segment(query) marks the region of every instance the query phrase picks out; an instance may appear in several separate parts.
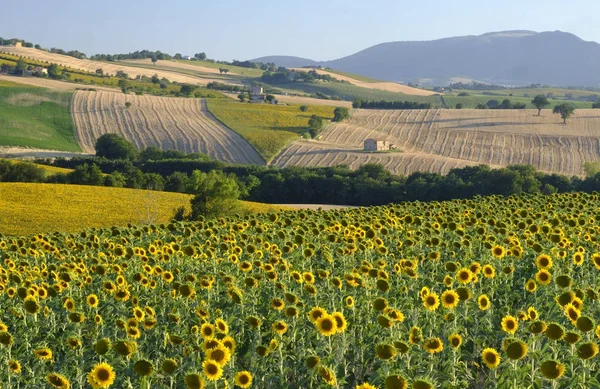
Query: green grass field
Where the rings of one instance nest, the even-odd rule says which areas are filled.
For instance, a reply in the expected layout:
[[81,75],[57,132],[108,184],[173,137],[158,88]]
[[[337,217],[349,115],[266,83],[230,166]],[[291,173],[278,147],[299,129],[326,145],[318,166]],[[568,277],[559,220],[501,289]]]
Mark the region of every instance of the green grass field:
[[9,82],[0,81],[0,145],[27,147],[68,151],[81,151],[74,134],[74,129],[70,112],[71,92],[59,92],[40,88],[24,86]]
[[260,69],[256,69],[234,66],[216,63],[205,61],[177,60],[173,60],[173,61],[201,67],[205,67],[215,69],[224,68],[241,76],[254,78],[261,77],[264,71]]
[[208,107],[215,117],[247,140],[261,155],[266,161],[270,161],[287,145],[308,130],[308,121],[311,116],[316,115],[328,119],[333,118],[334,107],[328,106],[310,106],[308,112],[300,112],[298,105],[282,106],[275,105],[242,103],[229,100],[207,100]]
[[[485,104],[490,100],[494,99],[500,102],[505,99],[509,99],[513,103],[525,103],[529,109],[535,108],[531,103],[532,97],[523,97],[503,95],[478,95],[473,94],[469,96],[443,95],[443,99],[446,108],[452,109],[455,108],[456,104],[460,103],[464,104],[464,108],[474,108],[479,104]],[[565,102],[573,104],[577,108],[583,109],[584,108],[592,108],[592,102],[575,101],[559,100],[549,99],[550,103],[550,109],[555,105],[560,104]]]
[[598,96],[600,99],[600,92],[596,92],[576,89],[556,88],[521,88],[519,89],[489,90],[475,91],[455,91],[458,92],[466,92],[468,93],[475,92],[475,94],[498,95],[507,96],[511,94],[518,97],[528,97],[531,99],[539,94],[547,95],[548,93],[552,93],[554,98],[560,99],[564,99],[566,94],[571,94],[573,98],[586,97],[594,95]]

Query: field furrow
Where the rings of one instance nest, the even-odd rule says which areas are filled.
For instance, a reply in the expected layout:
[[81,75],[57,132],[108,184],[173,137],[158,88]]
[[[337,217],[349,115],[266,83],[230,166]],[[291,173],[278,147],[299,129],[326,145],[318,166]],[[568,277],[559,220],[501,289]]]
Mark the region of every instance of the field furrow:
[[[600,160],[600,110],[578,109],[565,126],[558,116],[545,111],[540,117],[535,110],[359,110],[354,111],[352,116],[347,122],[330,124],[322,135],[322,142],[311,142],[299,141],[301,148],[289,147],[276,159],[276,163],[285,166],[297,164],[304,166],[332,166],[349,160],[345,153],[359,155],[350,165],[356,167],[368,161],[384,163],[394,172],[410,172],[424,169],[441,174],[460,164],[487,164],[491,166],[505,166],[515,164],[531,164],[541,171],[583,176],[583,166],[587,162]],[[365,139],[370,137],[387,139],[402,152],[368,154],[359,153]],[[303,154],[298,158],[290,154],[295,152]]]
[[[83,149],[88,152],[93,152],[96,139],[103,134],[110,133],[120,134],[132,142],[139,148],[150,146],[157,146],[163,149],[175,149],[186,152],[199,152],[209,154],[212,158],[226,162],[249,164],[264,164],[264,161],[251,145],[240,136],[219,123],[207,110],[204,102],[196,99],[153,97],[155,96],[138,96],[110,93],[77,91],[73,97],[72,112],[78,141]],[[126,101],[132,104],[128,109],[125,105]]]

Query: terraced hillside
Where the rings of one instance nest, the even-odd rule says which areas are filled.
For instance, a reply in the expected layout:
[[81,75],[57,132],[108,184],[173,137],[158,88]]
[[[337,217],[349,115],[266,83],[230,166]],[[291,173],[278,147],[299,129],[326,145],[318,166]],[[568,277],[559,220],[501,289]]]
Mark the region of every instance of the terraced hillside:
[[[76,91],[73,98],[72,112],[77,138],[84,151],[93,152],[96,139],[105,133],[117,133],[130,140],[139,148],[155,145],[164,149],[175,149],[187,152],[200,152],[205,153],[218,160],[235,163],[254,164],[264,164],[264,160],[246,140],[217,121],[208,111],[204,99],[168,98],[149,96],[141,96],[99,92]],[[131,103],[130,108],[125,107],[127,102]]]
[[[297,142],[288,148],[273,161],[277,166],[329,166],[347,164],[354,168],[369,162],[380,162],[397,174],[406,174],[416,171],[446,172],[451,168],[483,163],[493,166],[505,166],[511,164],[530,164],[543,171],[572,175],[582,175],[584,162],[600,160],[600,110],[578,110],[565,126],[559,117],[546,111],[538,118],[535,110],[408,110],[404,111],[356,110],[348,122],[330,124],[319,142]],[[400,151],[387,153],[366,153],[362,151],[363,140],[371,137],[389,139]]]

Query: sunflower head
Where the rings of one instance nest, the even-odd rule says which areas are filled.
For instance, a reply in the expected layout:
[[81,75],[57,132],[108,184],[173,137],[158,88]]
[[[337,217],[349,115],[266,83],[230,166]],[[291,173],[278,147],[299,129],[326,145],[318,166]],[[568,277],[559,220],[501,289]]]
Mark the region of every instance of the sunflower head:
[[580,358],[584,360],[590,359],[594,357],[598,354],[599,350],[598,346],[596,343],[592,342],[588,342],[580,345],[577,350],[577,353]]
[[247,371],[241,371],[237,373],[236,374],[234,379],[235,385],[236,385],[242,388],[249,388],[252,384],[253,378],[251,373]]
[[164,359],[161,365],[161,370],[164,374],[168,375],[172,375],[175,371],[177,369],[178,365],[177,361],[174,359],[166,358],[168,359]]
[[69,381],[64,375],[56,373],[51,373],[46,375],[46,380],[52,387],[60,389],[69,389],[70,387],[70,383]]
[[409,386],[405,378],[400,375],[390,375],[386,377],[385,382],[385,389],[405,389]]
[[434,337],[433,338],[429,338],[424,342],[423,346],[424,350],[431,354],[438,353],[442,351],[443,351],[443,343],[440,338]]
[[309,369],[312,369],[316,367],[320,364],[321,360],[318,356],[311,356],[306,359],[306,364]]
[[195,373],[190,373],[185,376],[184,381],[187,389],[201,389],[205,387],[205,384],[204,380],[199,374]]
[[394,346],[390,344],[380,344],[376,346],[376,353],[377,357],[384,360],[388,360],[394,358],[397,354],[396,350]]
[[588,316],[581,316],[577,319],[576,324],[576,326],[580,331],[585,332],[589,332],[593,330],[595,326],[593,319]]
[[100,363],[95,365],[92,370],[88,373],[87,378],[88,383],[94,388],[107,388],[114,383],[116,376],[113,368],[110,364],[106,363]]
[[457,349],[462,345],[463,339],[461,335],[457,333],[453,333],[455,334],[450,335],[448,339],[451,345],[454,349]]
[[500,363],[501,359],[499,354],[495,349],[491,348],[487,348],[482,351],[482,359],[484,363],[488,368],[493,369],[497,368]]
[[513,334],[517,331],[518,327],[518,319],[514,317],[509,315],[507,316],[506,316],[502,319],[501,324],[502,330],[509,334]]
[[555,341],[562,339],[564,337],[565,331],[563,326],[557,323],[554,322],[549,324],[548,325],[546,329],[545,334],[548,338],[549,339]]
[[564,374],[565,370],[565,366],[557,361],[555,360],[545,360],[540,366],[540,370],[543,376],[548,379],[555,380],[559,378]]
[[528,351],[528,345],[521,341],[517,340],[510,343],[506,348],[506,352],[508,357],[513,360],[518,360],[522,359],[527,355]]

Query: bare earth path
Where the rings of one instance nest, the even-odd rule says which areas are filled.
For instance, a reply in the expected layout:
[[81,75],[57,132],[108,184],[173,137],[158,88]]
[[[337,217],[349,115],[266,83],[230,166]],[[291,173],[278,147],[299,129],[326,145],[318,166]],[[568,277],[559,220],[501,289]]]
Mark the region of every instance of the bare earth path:
[[[142,96],[97,92],[76,91],[72,101],[72,113],[78,141],[84,151],[93,152],[96,139],[105,133],[116,133],[122,135],[140,148],[154,145],[164,149],[176,149],[187,153],[196,152],[206,153],[215,159],[226,162],[248,164],[265,164],[264,160],[248,142],[239,135],[218,122],[208,111],[204,100],[196,99]],[[131,103],[131,107],[126,109],[125,102]]]
[[[539,118],[534,110],[355,110],[349,121],[329,124],[319,141],[297,141],[284,150],[272,163],[278,166],[333,166],[343,164],[356,168],[365,163],[374,162],[381,163],[396,174],[409,174],[416,171],[426,171],[446,173],[452,168],[478,164],[486,164],[497,167],[513,164],[531,164],[541,171],[582,176],[585,162],[600,161],[600,110],[578,109],[567,125],[562,124],[560,117],[553,115],[547,110]],[[362,151],[363,140],[371,137],[388,139],[398,148],[399,152],[381,153],[366,153]]]

